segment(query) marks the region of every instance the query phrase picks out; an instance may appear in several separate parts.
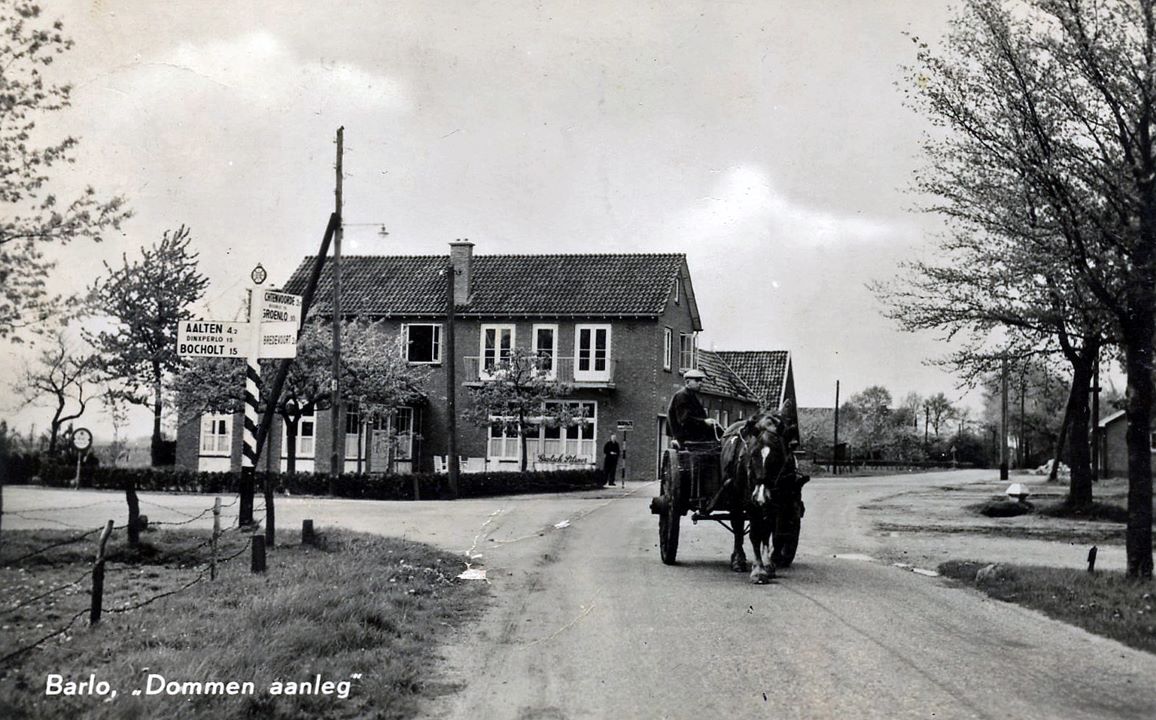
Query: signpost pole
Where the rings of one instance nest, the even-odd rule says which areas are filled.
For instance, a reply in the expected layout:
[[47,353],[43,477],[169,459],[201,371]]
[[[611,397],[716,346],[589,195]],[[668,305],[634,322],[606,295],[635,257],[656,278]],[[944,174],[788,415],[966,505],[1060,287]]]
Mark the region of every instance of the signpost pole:
[[239,524],[245,526],[254,524],[253,509],[253,498],[255,486],[255,471],[258,458],[256,442],[258,401],[260,396],[260,382],[259,355],[261,338],[260,329],[261,312],[259,290],[255,287],[249,290],[249,328],[249,344],[246,355],[243,438],[241,462]]
[[629,429],[625,427],[622,431],[623,438],[622,447],[622,472],[621,479],[622,487],[625,488],[625,481],[627,477],[628,437]]

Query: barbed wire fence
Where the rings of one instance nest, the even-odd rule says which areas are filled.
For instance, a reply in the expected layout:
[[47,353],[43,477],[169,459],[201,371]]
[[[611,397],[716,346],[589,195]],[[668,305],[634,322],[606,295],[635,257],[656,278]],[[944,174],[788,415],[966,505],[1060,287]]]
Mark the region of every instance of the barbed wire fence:
[[[32,597],[22,599],[11,605],[0,606],[0,617],[8,616],[28,607],[80,586],[87,579],[92,579],[91,602],[90,607],[79,610],[62,625],[32,642],[23,645],[0,657],[0,666],[66,633],[87,613],[90,617],[90,625],[97,625],[104,609],[103,582],[106,560],[105,545],[113,531],[127,529],[127,524],[116,525],[110,520],[105,525],[59,541],[51,542],[3,562],[10,567],[52,550],[85,541],[97,534],[101,535],[92,565],[71,581],[58,584]],[[208,579],[216,580],[218,568],[249,552],[253,554],[252,572],[264,572],[264,536],[258,533],[251,536],[249,543],[242,543],[239,549],[224,557],[218,557],[218,545],[223,537],[241,535],[248,529],[241,526],[239,514],[230,526],[222,529],[220,522],[221,511],[236,504],[237,498],[224,505],[218,496],[213,505],[195,514],[182,511],[155,503],[150,504],[186,516],[186,520],[152,522],[151,525],[175,527],[188,525],[209,515],[213,516],[214,524],[208,538],[190,547],[181,549],[181,554],[192,555],[211,546],[210,557],[194,566],[200,568],[195,577],[175,588],[163,591],[133,603],[106,609],[109,614],[124,614],[143,608],[159,600],[179,594]],[[50,511],[46,508],[41,510],[3,511],[3,514],[24,517],[23,513]],[[110,570],[121,572],[128,570],[130,566],[120,566]],[[261,505],[253,510],[255,516],[265,508]],[[46,518],[31,518],[40,521],[50,520]]]

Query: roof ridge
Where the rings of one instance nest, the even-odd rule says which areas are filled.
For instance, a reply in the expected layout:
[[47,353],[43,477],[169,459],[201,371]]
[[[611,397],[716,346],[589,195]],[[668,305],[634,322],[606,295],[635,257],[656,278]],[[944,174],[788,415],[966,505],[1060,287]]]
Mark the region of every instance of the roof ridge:
[[[609,258],[628,257],[653,258],[665,258],[669,259],[686,257],[685,253],[547,253],[505,253],[489,254],[479,253],[471,255],[474,259],[481,258],[521,258],[525,257],[546,258],[580,258],[603,257]],[[446,254],[343,254],[343,259],[364,258],[376,258],[389,259],[394,258],[417,259],[445,258],[450,256]],[[305,259],[312,260],[316,259],[316,255],[303,255]]]

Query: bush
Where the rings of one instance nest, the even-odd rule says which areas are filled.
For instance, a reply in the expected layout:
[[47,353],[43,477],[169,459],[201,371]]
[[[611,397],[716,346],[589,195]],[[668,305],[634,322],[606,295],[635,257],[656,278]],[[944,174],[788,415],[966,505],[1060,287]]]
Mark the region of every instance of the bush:
[[1033,513],[1033,505],[1028,501],[1018,502],[1003,498],[994,498],[983,503],[970,507],[974,511],[987,517],[1013,517]]
[[[421,499],[439,499],[449,497],[448,475],[444,473],[420,473],[409,475],[389,475],[345,473],[332,480],[326,475],[310,473],[259,473],[255,476],[257,488],[263,488],[267,478],[272,478],[276,493],[295,495],[331,495],[335,497],[382,500],[413,500],[415,482]],[[238,474],[228,472],[202,472],[163,468],[86,467],[81,477],[85,481],[91,472],[91,488],[122,490],[131,480],[138,491],[217,493],[235,493],[238,489]],[[554,493],[601,487],[601,473],[596,470],[583,469],[546,472],[515,472],[464,474],[459,476],[459,493],[462,498],[528,493]],[[61,466],[50,475],[45,472],[45,483],[62,486],[71,481],[75,471]]]

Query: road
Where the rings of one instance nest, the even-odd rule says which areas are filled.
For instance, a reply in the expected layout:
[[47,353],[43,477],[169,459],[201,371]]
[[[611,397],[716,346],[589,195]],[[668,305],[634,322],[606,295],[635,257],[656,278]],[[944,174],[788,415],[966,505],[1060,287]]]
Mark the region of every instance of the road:
[[[904,537],[879,537],[858,507],[874,498],[889,497],[913,487],[973,481],[979,473],[958,472],[881,478],[819,478],[804,489],[808,508],[796,564],[770,585],[756,586],[727,569],[730,535],[716,525],[684,523],[677,567],[664,566],[658,559],[656,520],[647,510],[654,484],[570,495],[499,498],[440,503],[385,503],[292,498],[278,502],[279,526],[299,528],[301,519],[427,541],[463,554],[463,562],[484,570],[495,599],[487,615],[446,650],[446,679],[463,685],[462,691],[435,699],[426,710],[430,718],[848,718],[1156,718],[1156,658],[936,578],[896,567],[882,558],[894,557]],[[5,528],[41,524],[50,506],[53,522],[80,527],[99,524],[104,515],[122,523],[123,501],[117,494],[5,488]],[[156,519],[181,519],[212,503],[203,496],[145,495],[145,506]],[[943,538],[967,558],[1017,561],[1017,545],[988,538],[971,547],[963,537]],[[1039,543],[1035,553],[1060,553],[1067,552],[1061,543]]]

